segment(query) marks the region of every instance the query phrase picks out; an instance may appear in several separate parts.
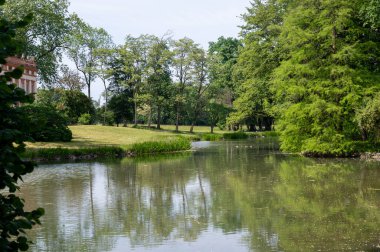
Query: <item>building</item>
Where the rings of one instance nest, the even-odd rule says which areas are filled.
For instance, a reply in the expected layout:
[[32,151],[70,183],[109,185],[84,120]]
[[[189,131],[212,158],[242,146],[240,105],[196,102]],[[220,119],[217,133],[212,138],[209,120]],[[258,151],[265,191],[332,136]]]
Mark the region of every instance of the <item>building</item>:
[[37,66],[33,58],[29,58],[25,59],[16,57],[9,57],[6,59],[7,63],[6,64],[2,66],[4,72],[10,71],[21,65],[25,66],[24,67],[24,73],[20,79],[12,79],[12,83],[16,84],[19,87],[25,90],[26,93],[28,94],[37,92]]

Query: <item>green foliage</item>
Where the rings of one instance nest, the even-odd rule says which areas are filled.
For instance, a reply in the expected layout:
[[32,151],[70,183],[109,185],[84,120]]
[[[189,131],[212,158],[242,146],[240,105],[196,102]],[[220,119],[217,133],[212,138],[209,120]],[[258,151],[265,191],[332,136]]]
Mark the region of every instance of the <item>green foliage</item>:
[[[19,153],[23,151],[25,146],[23,142],[27,139],[20,126],[23,120],[23,115],[17,107],[17,103],[30,103],[34,99],[30,96],[26,96],[24,90],[17,88],[14,84],[8,85],[12,78],[16,79],[20,78],[23,72],[23,68],[19,67],[10,72],[5,72],[0,75],[0,193],[0,251],[25,251],[28,249],[30,242],[26,236],[25,231],[40,223],[39,218],[44,214],[44,209],[39,209],[29,212],[24,210],[24,201],[14,193],[19,189],[17,183],[22,180],[22,176],[32,172],[34,168],[34,163],[24,161],[19,157]],[[20,53],[20,41],[15,39],[15,35],[18,30],[25,27],[30,19],[30,16],[18,22],[10,22],[1,16],[0,19],[0,64],[6,63],[6,58]],[[4,5],[4,1],[0,1],[0,6]]]
[[70,16],[68,12],[69,1],[65,0],[12,0],[6,2],[1,11],[3,16],[9,20],[14,21],[19,21],[24,19],[29,13],[33,13],[33,17],[26,26],[17,30],[16,35],[21,44],[19,55],[25,55],[34,57],[38,66],[39,81],[47,85],[53,84],[58,76],[58,70],[62,55],[64,51],[66,39],[70,29]]
[[249,125],[251,131],[255,131],[257,126],[261,129],[270,130],[273,123],[273,114],[271,110],[273,105],[273,95],[270,90],[271,86],[271,75],[273,71],[279,64],[281,59],[278,44],[280,29],[280,25],[283,20],[283,12],[284,6],[276,0],[267,1],[265,2],[257,0],[251,3],[251,7],[247,9],[248,13],[242,16],[246,23],[243,27],[242,33],[244,36],[244,46],[240,50],[237,62],[234,67],[233,78],[237,85],[237,91],[238,96],[234,103],[234,111],[228,118],[228,124],[239,124],[244,123]]
[[111,111],[106,111],[104,112],[99,115],[100,117],[99,116],[99,121],[103,123],[104,125],[109,126],[113,126],[115,123],[115,114]]
[[70,124],[77,124],[80,116],[87,113],[93,116],[95,113],[95,109],[93,104],[91,100],[79,90],[66,90],[58,88],[56,89],[39,89],[37,93],[36,102],[39,104],[53,107],[57,110],[63,115],[68,118]]
[[91,123],[91,119],[92,119],[90,114],[86,113],[84,114],[82,114],[78,119],[78,124],[83,125],[90,125]]
[[208,134],[201,134],[200,137],[201,135],[201,140],[204,141],[219,141],[223,139],[223,135],[221,134],[212,134],[206,133]]
[[23,155],[24,158],[32,160],[47,161],[52,161],[75,160],[92,160],[96,158],[110,158],[123,157],[126,155],[126,151],[123,148],[115,146],[99,146],[97,147],[82,147],[77,149],[59,148],[50,148],[32,149],[28,149]]
[[72,139],[72,134],[70,130],[67,126],[67,119],[61,115],[53,108],[48,106],[34,105],[24,105],[18,109],[23,118],[22,122],[20,123],[20,127],[26,136],[30,141],[49,142],[54,142],[58,141],[65,142],[70,142]]
[[369,99],[365,102],[366,106],[363,108],[358,110],[356,114],[356,119],[362,132],[362,136],[363,140],[370,140],[373,142],[379,142],[380,138],[380,131],[379,127],[380,123],[380,93],[377,93],[373,99]]
[[123,92],[112,96],[108,104],[108,109],[113,113],[114,117],[114,121],[117,125],[122,124],[127,125],[128,120],[132,120],[133,114],[133,106],[131,98],[131,94],[128,92]]
[[131,152],[137,154],[146,154],[159,153],[172,152],[188,150],[191,148],[191,143],[189,139],[182,137],[177,137],[179,138],[172,139],[168,141],[155,141],[140,143],[133,144],[130,149]]
[[243,132],[234,132],[232,133],[225,133],[223,134],[223,138],[226,140],[235,140],[242,139],[246,139],[250,136],[247,133]]
[[99,49],[112,48],[112,39],[110,35],[104,29],[100,28],[96,28],[92,27],[86,23],[77,16],[73,15],[70,20],[71,22],[72,28],[67,39],[68,47],[68,54],[69,58],[73,61],[78,71],[82,73],[84,79],[87,86],[88,96],[91,100],[91,87],[92,83],[96,78],[99,72],[99,68],[97,67],[99,62],[98,53],[97,55]]

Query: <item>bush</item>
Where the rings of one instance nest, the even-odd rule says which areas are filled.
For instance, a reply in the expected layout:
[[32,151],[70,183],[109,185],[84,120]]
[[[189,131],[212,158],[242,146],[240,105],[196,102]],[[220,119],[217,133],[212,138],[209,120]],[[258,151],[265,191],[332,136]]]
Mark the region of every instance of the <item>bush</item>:
[[82,113],[78,119],[78,124],[83,125],[90,125],[91,121],[91,115],[87,113],[84,113],[83,115]]
[[17,109],[23,114],[23,120],[21,126],[25,135],[30,141],[51,142],[60,141],[64,142],[68,142],[72,140],[72,133],[67,126],[67,119],[60,114],[53,108],[48,106],[34,105],[26,105]]

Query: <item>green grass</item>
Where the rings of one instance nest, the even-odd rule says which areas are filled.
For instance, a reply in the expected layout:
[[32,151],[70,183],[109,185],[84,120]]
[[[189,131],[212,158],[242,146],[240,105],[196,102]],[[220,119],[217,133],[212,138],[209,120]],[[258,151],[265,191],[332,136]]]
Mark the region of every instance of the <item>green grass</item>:
[[246,139],[250,136],[247,133],[243,132],[234,132],[232,133],[225,133],[223,134],[223,138],[226,140],[235,140],[242,139]]
[[101,147],[94,147],[90,148],[88,147],[84,147],[79,149],[57,148],[43,148],[39,149],[35,148],[33,149],[29,149],[24,153],[22,155],[23,158],[40,161],[50,161],[73,160],[93,159],[98,158],[116,158],[123,157],[127,154],[126,150],[120,147],[112,146],[105,146]]
[[222,134],[218,134],[204,133],[205,134],[200,134],[200,139],[204,141],[219,141],[223,139],[223,135]]
[[172,137],[178,135],[170,132],[142,130],[133,128],[92,125],[82,125],[80,126],[71,126],[69,127],[73,134],[73,138],[72,142],[62,142],[44,143],[40,142],[34,143],[27,143],[27,148],[68,148],[72,149],[77,148],[82,148],[107,145],[108,146],[128,146],[137,143],[152,141],[159,141],[168,137]]
[[139,125],[137,128],[127,127],[118,127],[94,125],[81,125],[79,126],[71,126],[69,127],[73,134],[73,138],[72,142],[62,142],[44,143],[40,142],[34,143],[27,143],[27,150],[25,156],[26,158],[51,160],[62,159],[91,159],[97,157],[111,157],[135,154],[138,155],[145,153],[160,153],[181,151],[190,149],[191,146],[190,141],[196,141],[201,140],[210,141],[242,139],[246,139],[249,135],[243,132],[235,132],[233,133],[216,129],[214,134],[209,133],[211,127],[203,126],[195,126],[193,135],[189,133],[190,126],[180,126],[180,132],[176,133],[174,125],[163,125],[161,130],[142,128]]
[[177,138],[166,141],[152,141],[140,143],[136,143],[132,145],[129,149],[132,153],[138,154],[164,153],[180,151],[189,150],[191,147],[191,143],[189,139],[183,137],[179,137]]
[[44,143],[40,142],[34,143],[27,143],[27,147],[26,152],[23,156],[28,159],[48,161],[55,160],[71,160],[84,159],[105,158],[123,156],[138,155],[142,153],[156,153],[180,151],[190,149],[191,145],[190,141],[194,136],[185,137],[180,134],[175,134],[171,132],[144,130],[132,128],[120,127],[113,127],[92,125],[88,126],[83,125],[81,126],[69,126],[73,133],[73,142],[62,142]]

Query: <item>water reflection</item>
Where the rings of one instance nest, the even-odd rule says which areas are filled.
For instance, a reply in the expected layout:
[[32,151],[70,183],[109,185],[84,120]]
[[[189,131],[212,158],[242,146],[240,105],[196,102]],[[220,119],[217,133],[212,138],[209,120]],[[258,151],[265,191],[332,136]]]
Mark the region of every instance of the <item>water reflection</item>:
[[41,228],[34,230],[35,251],[249,251],[369,251],[380,244],[379,226],[380,222],[380,169],[378,163],[353,160],[315,160],[279,154],[273,144],[261,141],[260,148],[256,142],[229,142],[209,143],[209,148],[200,148],[195,152],[172,157],[162,157],[101,163],[52,165],[40,166],[26,181],[21,189],[30,207],[43,206],[47,212]]

